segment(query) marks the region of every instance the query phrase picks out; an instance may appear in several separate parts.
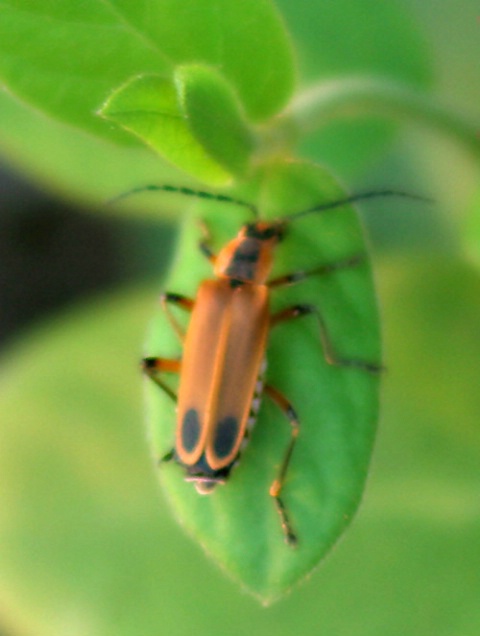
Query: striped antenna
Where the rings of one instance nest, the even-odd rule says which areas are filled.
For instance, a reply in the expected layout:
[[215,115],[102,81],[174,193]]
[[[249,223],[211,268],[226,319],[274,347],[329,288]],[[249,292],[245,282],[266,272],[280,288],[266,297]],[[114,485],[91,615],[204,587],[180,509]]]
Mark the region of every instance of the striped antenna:
[[160,191],[172,193],[176,193],[187,196],[233,204],[247,208],[254,214],[255,218],[258,218],[258,209],[254,204],[225,195],[206,191],[198,190],[186,187],[167,185],[147,185],[130,190],[115,197],[107,203],[112,204],[136,194],[144,192]]
[[369,199],[394,196],[401,197],[422,202],[433,203],[433,199],[421,195],[417,195],[400,191],[388,189],[388,190],[371,191],[348,196],[334,201],[314,206],[305,210],[283,217],[282,221],[289,222],[298,218],[314,213],[327,211],[345,205],[356,202]]

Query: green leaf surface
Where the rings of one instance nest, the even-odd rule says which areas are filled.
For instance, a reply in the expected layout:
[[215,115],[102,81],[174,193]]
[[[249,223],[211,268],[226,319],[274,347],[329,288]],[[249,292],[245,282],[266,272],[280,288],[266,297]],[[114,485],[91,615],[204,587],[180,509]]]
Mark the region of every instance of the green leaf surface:
[[158,492],[144,437],[138,370],[138,338],[158,294],[153,289],[94,300],[37,328],[2,356],[0,451],[0,566],[2,589],[2,630],[27,636],[132,636],[169,633],[211,636],[213,627],[232,636],[243,636],[254,628],[255,636],[339,634],[343,636],[423,636],[433,632],[477,636],[480,631],[480,571],[478,495],[479,488],[478,369],[480,339],[476,338],[480,308],[480,288],[477,272],[464,264],[436,261],[428,256],[422,266],[403,260],[378,269],[387,343],[383,419],[366,496],[355,523],[320,570],[287,598],[265,610],[223,577],[178,529]]
[[[284,544],[279,521],[269,490],[289,439],[289,423],[278,407],[265,399],[249,446],[227,484],[208,497],[200,497],[190,483],[184,483],[181,467],[164,464],[158,471],[170,501],[181,523],[227,571],[266,603],[278,597],[312,569],[328,551],[350,521],[358,505],[366,477],[376,427],[379,378],[361,369],[329,367],[323,356],[317,320],[311,317],[278,326],[272,333],[267,352],[268,368],[266,381],[285,394],[299,414],[301,430],[285,486],[284,499],[300,543],[295,550]],[[274,276],[336,262],[359,254],[367,257],[360,265],[306,281],[272,294],[273,311],[298,303],[312,303],[321,310],[334,346],[341,357],[381,363],[376,307],[368,259],[359,222],[353,210],[341,209],[300,219],[290,225],[276,255]],[[306,163],[272,165],[259,179],[257,194],[262,216],[274,218],[343,196],[339,188],[325,171]],[[196,246],[201,234],[193,218],[186,222],[176,263],[165,289],[194,298],[201,278],[212,277],[211,269]],[[170,450],[174,439],[175,415],[171,400],[153,382],[149,389],[150,420],[155,454],[160,458]],[[236,234],[241,223],[252,220],[248,212],[231,205],[217,211],[211,203],[198,212],[211,229],[216,250]],[[180,354],[180,347],[165,316],[160,312],[152,327],[145,355],[170,357]]]
[[216,162],[208,154],[192,133],[187,118],[182,109],[174,83],[170,80],[154,75],[135,77],[118,89],[110,96],[100,113],[103,116],[132,132],[172,163],[210,185],[220,185],[229,181],[230,175]]
[[[155,73],[170,74],[177,65],[194,61],[221,67],[224,75],[236,88],[250,116],[255,119],[262,119],[271,115],[281,108],[291,93],[293,82],[293,65],[290,44],[282,24],[270,0],[203,0],[201,4],[196,0],[158,0],[151,2],[132,0],[85,0],[79,3],[50,0],[40,3],[33,0],[6,0],[2,3],[0,26],[0,75],[10,91],[32,106],[64,122],[104,135],[113,134],[116,139],[125,139],[95,117],[96,111],[112,90],[136,74]],[[256,64],[252,65],[246,51],[255,51]]]
[[[380,3],[375,0],[365,0],[360,3],[349,0],[340,0],[336,2],[322,2],[278,0],[277,4],[285,16],[294,40],[298,44],[299,65],[304,83],[338,80],[343,77],[368,76],[384,77],[393,80],[399,80],[412,86],[425,87],[431,83],[432,74],[431,61],[425,38],[421,32],[413,11],[407,4],[395,1]],[[384,121],[377,117],[362,116],[331,121],[314,135],[304,139],[303,152],[316,161],[324,163],[343,175],[354,175],[365,168],[365,162],[375,157],[391,138],[396,126],[388,118]]]
[[463,236],[466,249],[468,255],[476,266],[480,268],[480,190],[478,190],[469,209],[468,214],[463,226]]

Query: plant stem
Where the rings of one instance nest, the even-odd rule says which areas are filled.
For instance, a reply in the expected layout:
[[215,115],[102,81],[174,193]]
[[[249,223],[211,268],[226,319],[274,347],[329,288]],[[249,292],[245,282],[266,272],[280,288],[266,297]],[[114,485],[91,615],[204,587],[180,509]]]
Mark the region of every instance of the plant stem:
[[404,84],[381,78],[369,77],[353,77],[339,80],[324,81],[311,87],[302,93],[295,99],[287,113],[278,121],[278,127],[296,131],[299,135],[303,135],[324,126],[331,118],[348,117],[357,117],[367,114],[418,122],[437,129],[457,140],[476,156],[480,158],[480,121],[474,121],[438,99]]

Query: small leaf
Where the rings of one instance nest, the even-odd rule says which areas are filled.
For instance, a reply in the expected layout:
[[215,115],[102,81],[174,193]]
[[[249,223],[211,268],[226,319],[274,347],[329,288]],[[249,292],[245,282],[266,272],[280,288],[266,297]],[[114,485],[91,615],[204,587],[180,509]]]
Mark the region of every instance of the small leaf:
[[[300,542],[295,550],[285,545],[269,487],[275,476],[289,438],[289,423],[279,409],[265,398],[251,442],[225,486],[219,488],[209,497],[200,497],[189,482],[185,484],[180,466],[162,464],[158,473],[179,520],[225,570],[266,603],[274,600],[310,571],[329,550],[351,520],[361,497],[369,462],[377,419],[378,377],[359,369],[332,367],[326,363],[320,343],[318,322],[312,316],[280,325],[273,330],[267,352],[268,367],[266,381],[285,394],[299,412],[301,430],[284,489],[284,499]],[[312,303],[322,311],[334,348],[342,357],[380,363],[378,319],[368,257],[358,265],[323,276],[314,276],[298,284],[272,293],[272,312],[297,303]],[[303,218],[288,226],[284,241],[278,246],[273,276],[307,269],[367,253],[356,212],[343,208]],[[277,217],[342,197],[342,192],[329,175],[319,168],[305,163],[277,164],[259,176],[260,208],[263,217]],[[201,234],[196,222],[187,221],[175,267],[164,289],[195,298],[200,280],[213,276],[208,262],[198,253],[197,244]],[[150,419],[155,455],[160,458],[173,446],[175,418],[172,402],[151,382],[149,393]],[[216,250],[235,235],[241,224],[252,219],[243,209],[231,205],[217,211],[211,203],[199,210],[211,230]],[[162,312],[154,321],[145,354],[149,356],[179,356],[178,342]]]
[[100,114],[135,134],[175,165],[211,185],[219,185],[227,183],[231,176],[216,162],[210,158],[204,149],[192,134],[188,123],[179,103],[176,88],[170,80],[156,75],[135,77],[113,93],[102,108]]
[[243,174],[247,167],[254,145],[253,135],[247,125],[238,99],[230,86],[218,72],[203,65],[197,65],[181,66],[175,73],[176,82],[185,116],[188,121],[191,131],[203,145],[207,152],[229,171],[237,175]]

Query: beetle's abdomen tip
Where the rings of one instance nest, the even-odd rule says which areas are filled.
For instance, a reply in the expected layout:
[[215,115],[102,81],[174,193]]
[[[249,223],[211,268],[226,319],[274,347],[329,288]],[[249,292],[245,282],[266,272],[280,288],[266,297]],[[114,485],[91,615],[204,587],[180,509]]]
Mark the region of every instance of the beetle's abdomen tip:
[[215,488],[218,484],[218,480],[205,480],[201,480],[195,481],[195,487],[198,493],[202,495],[207,495],[212,493]]

